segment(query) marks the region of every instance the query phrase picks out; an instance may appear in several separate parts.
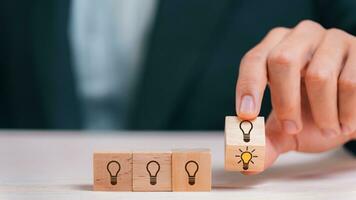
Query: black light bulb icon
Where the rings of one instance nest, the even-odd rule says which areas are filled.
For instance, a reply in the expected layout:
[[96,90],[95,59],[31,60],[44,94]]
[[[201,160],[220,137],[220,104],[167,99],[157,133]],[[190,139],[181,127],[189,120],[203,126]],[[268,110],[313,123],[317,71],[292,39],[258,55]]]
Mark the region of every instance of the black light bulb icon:
[[240,122],[239,127],[241,130],[243,134],[243,139],[245,142],[249,142],[250,140],[250,135],[252,128],[253,130],[253,125],[251,121],[247,120],[244,120]]
[[107,168],[108,173],[109,171],[110,177],[110,181],[112,185],[116,185],[117,183],[117,178],[118,174],[121,169],[121,166],[119,162],[113,160],[109,162],[108,161]]
[[157,161],[153,160],[149,162],[148,162],[146,166],[146,169],[149,174],[150,178],[150,184],[152,185],[156,185],[157,181],[157,175],[160,170],[160,165]]
[[196,175],[199,169],[199,166],[197,162],[192,160],[188,161],[185,165],[185,171],[187,172],[188,176],[188,182],[190,185],[194,185],[195,183],[195,181]]

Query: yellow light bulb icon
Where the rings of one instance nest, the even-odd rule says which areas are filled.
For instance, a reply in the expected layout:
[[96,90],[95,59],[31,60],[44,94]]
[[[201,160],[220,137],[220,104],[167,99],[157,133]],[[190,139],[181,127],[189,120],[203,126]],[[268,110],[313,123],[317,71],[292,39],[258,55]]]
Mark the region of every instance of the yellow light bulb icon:
[[113,160],[109,162],[108,161],[107,168],[108,173],[109,171],[110,177],[110,182],[112,185],[116,185],[117,183],[117,178],[119,171],[120,173],[121,167],[120,163],[114,160]]
[[157,161],[153,160],[149,162],[148,162],[146,166],[146,169],[149,174],[150,178],[150,184],[152,185],[156,185],[157,181],[157,175],[160,170],[160,165]]
[[250,135],[253,128],[253,125],[251,121],[247,120],[244,120],[240,122],[239,127],[243,134],[243,139],[245,142],[249,142],[250,140]]
[[243,167],[244,170],[248,170],[249,166],[250,163],[254,164],[253,158],[259,157],[255,155],[252,154],[255,152],[255,149],[254,149],[251,151],[248,150],[248,148],[247,146],[245,151],[243,151],[240,149],[238,150],[242,153],[240,155],[236,155],[235,157],[239,157],[241,159],[238,162],[239,165],[242,161]]
[[241,154],[241,158],[243,165],[243,169],[246,170],[248,169],[248,165],[252,158],[252,154],[249,152],[244,152]]
[[194,185],[195,183],[195,181],[196,175],[199,169],[199,166],[197,162],[192,160],[188,161],[185,165],[185,171],[187,172],[188,176],[188,182],[190,185]]

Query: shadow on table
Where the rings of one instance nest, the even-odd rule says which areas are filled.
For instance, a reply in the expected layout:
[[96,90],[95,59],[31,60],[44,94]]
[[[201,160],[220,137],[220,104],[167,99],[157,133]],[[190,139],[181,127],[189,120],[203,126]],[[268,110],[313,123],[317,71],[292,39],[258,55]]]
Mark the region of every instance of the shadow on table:
[[93,191],[93,185],[89,184],[84,184],[80,185],[73,185],[72,188],[76,190],[87,191]]
[[310,179],[314,179],[323,180],[339,174],[345,173],[351,171],[356,170],[356,165],[355,158],[351,156],[344,153],[338,151],[328,156],[323,158],[296,164],[296,163],[287,164],[273,167],[258,175],[246,176],[239,173],[233,172],[227,172],[221,168],[213,171],[213,188],[218,189],[226,189],[230,188],[245,189],[253,188],[252,187],[263,183],[268,182],[275,180],[298,181],[304,181]]

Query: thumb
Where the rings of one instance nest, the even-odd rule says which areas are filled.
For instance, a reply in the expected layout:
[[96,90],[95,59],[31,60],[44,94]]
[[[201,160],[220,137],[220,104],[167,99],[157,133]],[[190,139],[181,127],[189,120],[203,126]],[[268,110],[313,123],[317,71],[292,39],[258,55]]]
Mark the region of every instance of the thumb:
[[[297,149],[297,143],[296,136],[294,135],[283,134],[283,132],[280,127],[276,118],[275,117],[274,112],[272,112],[269,117],[266,124],[266,143],[265,150],[264,171],[268,168],[276,161],[280,154]],[[262,172],[242,172],[242,174],[249,175],[258,174]]]
[[[280,154],[277,150],[275,146],[268,137],[267,139],[266,137],[266,146],[265,153],[264,170],[265,170],[271,166],[277,159]],[[244,171],[240,172],[245,175],[252,175],[262,173],[260,172]]]

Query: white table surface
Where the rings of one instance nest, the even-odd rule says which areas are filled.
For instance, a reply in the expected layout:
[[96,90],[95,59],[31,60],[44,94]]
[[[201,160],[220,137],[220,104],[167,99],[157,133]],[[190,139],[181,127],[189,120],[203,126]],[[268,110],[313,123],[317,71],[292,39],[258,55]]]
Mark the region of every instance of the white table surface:
[[[356,160],[341,148],[320,154],[313,154],[289,153],[282,156],[273,167],[259,175],[251,176],[245,176],[235,172],[225,172],[223,168],[224,142],[223,132],[109,132],[105,131],[89,132],[80,132],[0,131],[0,199],[32,199],[36,200],[47,199],[113,199],[117,200],[128,199],[210,199],[233,200],[264,199],[282,200],[291,199],[329,199],[356,200]],[[213,187],[212,192],[193,192],[188,193],[168,192],[92,192],[92,154],[96,151],[145,150],[169,150],[173,148],[199,148],[202,147],[212,149],[213,163]]]

